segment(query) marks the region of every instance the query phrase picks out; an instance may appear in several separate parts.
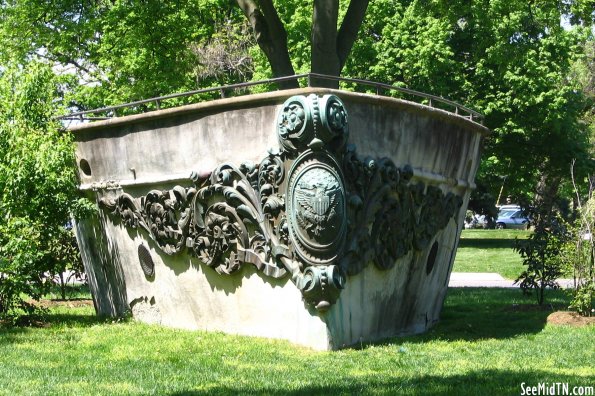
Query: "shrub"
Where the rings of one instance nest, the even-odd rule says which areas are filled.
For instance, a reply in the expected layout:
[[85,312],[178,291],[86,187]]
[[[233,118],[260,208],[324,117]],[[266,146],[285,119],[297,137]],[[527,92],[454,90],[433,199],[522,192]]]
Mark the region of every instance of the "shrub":
[[56,273],[63,263],[59,263],[59,253],[65,248],[62,236],[72,213],[84,206],[78,205],[73,145],[69,134],[63,133],[60,123],[53,118],[58,112],[59,82],[49,66],[34,63],[26,67],[8,67],[0,70],[0,321],[33,312],[34,306],[27,301],[38,298],[47,291],[49,284],[46,274]]
[[572,274],[574,279],[574,289],[572,289],[572,299],[569,306],[583,316],[591,316],[595,315],[595,242],[593,238],[593,233],[595,230],[595,198],[591,194],[591,198],[587,201],[585,205],[581,205],[579,209],[579,215],[572,229],[571,237],[566,243],[562,252],[562,259],[567,266],[568,272]]

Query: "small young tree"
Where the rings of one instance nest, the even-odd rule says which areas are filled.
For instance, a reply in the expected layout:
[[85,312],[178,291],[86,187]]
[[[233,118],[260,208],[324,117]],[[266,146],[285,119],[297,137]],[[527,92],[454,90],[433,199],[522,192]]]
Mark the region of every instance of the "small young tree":
[[[569,307],[584,316],[595,316],[595,268],[594,261],[595,247],[592,234],[586,231],[582,221],[577,221],[572,230],[572,238],[566,243],[562,252],[562,258],[570,273],[572,273],[574,280],[574,288],[571,289],[572,297]],[[591,221],[592,226],[594,218],[592,216]],[[592,210],[595,205],[591,204]]]
[[56,239],[58,243],[54,245],[50,248],[50,252],[53,263],[49,276],[59,287],[62,300],[66,300],[67,296],[67,287],[69,283],[74,280],[81,282],[85,280],[84,267],[74,232],[69,223],[67,226],[56,230],[58,233]]
[[560,255],[564,242],[568,240],[568,233],[565,225],[563,221],[559,216],[550,215],[548,216],[538,216],[538,221],[532,234],[525,240],[516,240],[515,250],[520,253],[526,268],[515,281],[515,284],[520,282],[520,286],[525,294],[531,294],[535,289],[538,304],[541,305],[545,302],[545,291],[547,287],[554,288],[560,288],[556,280],[563,274],[563,267],[560,259]]

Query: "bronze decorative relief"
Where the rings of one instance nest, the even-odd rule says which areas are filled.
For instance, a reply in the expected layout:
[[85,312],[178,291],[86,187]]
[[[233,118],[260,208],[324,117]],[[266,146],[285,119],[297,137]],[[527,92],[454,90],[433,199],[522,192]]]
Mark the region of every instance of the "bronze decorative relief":
[[437,232],[445,227],[462,204],[461,198],[451,193],[445,195],[438,187],[411,183],[413,172],[409,166],[399,168],[389,159],[360,159],[354,146],[347,145],[348,131],[348,114],[341,100],[333,95],[293,96],[284,103],[277,118],[277,133],[281,150],[272,150],[259,164],[243,163],[238,167],[228,164],[220,165],[206,179],[192,173],[193,186],[185,187],[178,186],[166,191],[153,190],[143,197],[135,198],[119,189],[117,195],[107,194],[100,200],[100,205],[119,217],[125,227],[145,229],[164,254],[177,254],[186,249],[220,274],[233,274],[249,263],[268,276],[279,278],[288,274],[302,293],[306,302],[322,312],[335,303],[345,285],[347,275],[356,275],[371,261],[380,269],[391,269],[398,259],[414,251],[421,251],[429,247]]
[[308,151],[297,159],[290,172],[291,176],[287,192],[287,215],[289,219],[289,230],[296,253],[306,263],[310,265],[320,265],[332,263],[337,259],[343,248],[347,223],[344,183],[339,166],[329,154],[325,153]]

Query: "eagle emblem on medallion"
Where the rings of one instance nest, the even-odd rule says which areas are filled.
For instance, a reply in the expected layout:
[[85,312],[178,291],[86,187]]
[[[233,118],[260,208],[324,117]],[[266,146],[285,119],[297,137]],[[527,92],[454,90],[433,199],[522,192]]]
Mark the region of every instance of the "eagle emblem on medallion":
[[322,168],[315,168],[303,174],[303,176],[296,186],[295,195],[297,214],[297,220],[299,227],[308,232],[312,236],[318,237],[326,231],[330,231],[336,227],[337,217],[337,206],[342,204],[342,194],[339,182],[334,175]]

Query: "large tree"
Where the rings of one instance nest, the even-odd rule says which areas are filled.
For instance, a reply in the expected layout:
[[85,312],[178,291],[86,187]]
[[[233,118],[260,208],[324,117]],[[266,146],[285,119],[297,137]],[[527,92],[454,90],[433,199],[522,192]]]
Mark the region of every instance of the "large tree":
[[[363,78],[411,88],[456,100],[485,114],[485,124],[494,132],[487,142],[479,178],[478,197],[486,192],[492,204],[502,190],[502,200],[511,194],[514,199],[552,199],[567,179],[570,163],[576,158],[577,172],[584,174],[594,167],[589,152],[588,133],[579,118],[588,104],[581,92],[581,83],[572,77],[571,68],[581,55],[583,43],[590,37],[595,15],[592,0],[528,3],[522,0],[502,1],[475,1],[411,0],[407,1],[377,0],[370,3],[359,36],[341,70],[342,76]],[[278,6],[279,16],[286,28],[292,63],[297,73],[313,70],[315,51],[309,32],[313,30],[314,13],[311,4],[282,2],[283,6]],[[256,59],[258,77],[268,76],[267,59]],[[346,15],[345,5],[338,15]],[[567,26],[571,22],[576,26],[571,29]]]
[[[370,0],[351,0],[344,15],[342,22],[338,29],[339,13],[339,0],[315,0],[313,6],[311,32],[311,72],[335,76],[339,76],[347,60],[356,39]],[[289,76],[295,74],[288,48],[287,33],[274,5],[272,0],[237,0],[238,4],[253,28],[258,44],[270,63],[273,73],[276,77]],[[339,86],[337,81],[317,80],[317,85]],[[291,82],[288,86],[297,86],[297,82]]]
[[[217,37],[217,32],[231,25],[241,25],[244,13],[259,46],[268,61],[274,77],[294,75],[294,62],[299,62],[303,55],[293,39],[288,41],[286,26],[292,27],[294,15],[288,14],[287,10],[298,9],[301,14],[308,13],[311,23],[307,26],[299,26],[300,33],[311,32],[307,53],[311,63],[308,71],[338,76],[345,64],[365,15],[369,0],[353,0],[340,8],[339,0],[316,0],[313,6],[296,2],[264,0],[203,0],[168,2],[150,1],[99,1],[45,0],[33,2],[18,0],[8,0],[0,3],[0,60],[5,62],[8,57],[26,59],[32,56],[43,57],[74,73],[85,86],[79,87],[73,101],[75,105],[86,108],[192,89],[217,83],[222,84],[236,82],[233,78],[204,79],[196,82],[194,69],[201,60],[192,49],[201,46]],[[282,87],[296,87],[297,81],[283,83]],[[240,28],[235,39],[242,39]],[[319,84],[329,84],[324,79]]]
[[[526,195],[539,183],[555,187],[565,174],[571,160],[576,157],[579,165],[589,166],[584,127],[577,121],[585,103],[575,80],[568,78],[571,64],[590,33],[594,15],[593,0],[560,0],[533,3],[520,0],[399,0],[352,1],[317,0],[310,4],[293,0],[203,0],[164,2],[132,0],[81,2],[66,0],[38,1],[6,0],[0,3],[0,58],[38,56],[77,71],[77,81],[73,82],[72,106],[83,108],[96,107],[250,78],[282,76],[311,71],[325,74],[367,78],[387,83],[401,85],[457,100],[484,113],[487,124],[494,132],[487,145],[479,180],[494,197],[504,184],[504,195]],[[244,19],[249,23],[261,52],[250,50],[255,66],[254,73],[229,73],[197,81],[196,65],[207,51],[192,51],[216,40],[222,27],[242,25]],[[561,19],[584,28],[570,31],[560,26]],[[325,85],[329,81],[315,80],[314,84]],[[284,87],[295,87],[297,82],[288,82]],[[239,33],[230,39],[240,39],[243,34]]]
[[[492,137],[487,140],[479,179],[481,191],[488,192],[495,198],[504,184],[503,197],[532,198],[534,194],[554,196],[559,184],[567,177],[570,164],[574,158],[584,174],[593,165],[589,154],[588,133],[579,121],[586,104],[578,82],[570,76],[571,66],[582,52],[582,44],[592,33],[590,28],[593,23],[593,1],[565,2],[559,1],[532,3],[520,0],[494,1],[432,1],[416,0],[392,5],[390,1],[378,0],[370,5],[367,18],[361,30],[366,37],[355,44],[352,59],[368,58],[368,62],[349,62],[343,74],[354,76],[364,76],[374,80],[399,84],[459,101],[485,114],[487,126],[493,130]],[[579,25],[572,29],[561,26],[561,20],[571,19]]]

